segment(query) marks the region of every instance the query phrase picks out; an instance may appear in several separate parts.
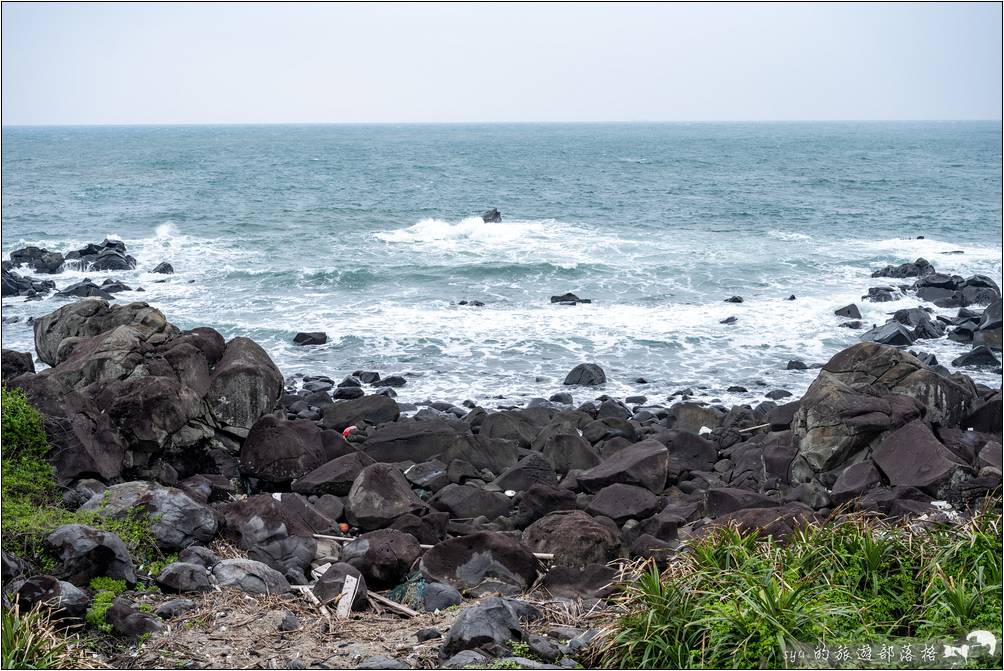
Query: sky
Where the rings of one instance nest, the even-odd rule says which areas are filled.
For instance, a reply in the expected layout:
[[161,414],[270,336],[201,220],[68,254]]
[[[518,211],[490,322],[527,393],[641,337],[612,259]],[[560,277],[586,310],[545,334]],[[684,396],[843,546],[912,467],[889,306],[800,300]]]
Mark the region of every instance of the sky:
[[1000,119],[1002,102],[1002,4],[442,4],[74,4],[4,3],[2,7],[2,124],[319,123],[354,122],[511,122]]

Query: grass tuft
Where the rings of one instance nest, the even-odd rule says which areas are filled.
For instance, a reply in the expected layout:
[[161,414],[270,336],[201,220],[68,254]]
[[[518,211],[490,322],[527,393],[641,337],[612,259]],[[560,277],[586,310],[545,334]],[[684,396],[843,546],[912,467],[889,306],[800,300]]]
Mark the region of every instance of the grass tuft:
[[618,604],[622,613],[594,652],[593,664],[621,668],[777,668],[790,665],[792,650],[819,645],[831,647],[887,644],[921,640],[954,644],[976,629],[988,630],[1001,640],[1002,600],[1001,565],[1001,514],[998,505],[977,511],[963,524],[921,528],[885,523],[868,516],[852,515],[799,529],[784,543],[730,527],[717,528],[691,545],[662,573],[651,563],[637,577],[622,584]]

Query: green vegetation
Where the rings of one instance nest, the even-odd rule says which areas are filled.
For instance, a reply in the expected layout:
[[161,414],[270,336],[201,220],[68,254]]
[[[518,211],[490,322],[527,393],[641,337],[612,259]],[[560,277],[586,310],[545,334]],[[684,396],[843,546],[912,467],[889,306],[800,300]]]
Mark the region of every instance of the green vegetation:
[[77,523],[112,532],[119,536],[137,560],[150,566],[165,560],[150,529],[150,518],[140,510],[133,511],[127,518],[103,517],[99,511],[71,511],[62,507],[61,491],[55,482],[53,468],[44,460],[49,448],[41,416],[28,402],[20,390],[9,391],[5,387],[2,392],[2,477],[0,488],[3,504],[3,515],[0,521],[5,549],[34,562],[45,572],[56,568],[55,560],[46,553],[43,542],[46,535],[61,525]]
[[85,615],[85,621],[99,631],[106,634],[110,634],[113,629],[106,619],[106,614],[113,604],[116,594],[111,591],[101,591],[96,593]]
[[2,642],[2,669],[63,669],[86,668],[90,665],[77,637],[69,633],[67,628],[59,626],[51,620],[49,610],[44,608],[36,608],[22,615],[16,605],[10,609],[3,609],[0,615],[2,619],[2,631],[0,635]]
[[124,580],[113,579],[108,577],[94,577],[89,583],[89,587],[97,592],[105,591],[110,592],[115,596],[122,594],[126,590],[127,586]]
[[[743,668],[834,665],[833,657],[823,664],[812,661],[812,651],[887,647],[936,642],[954,645],[975,629],[989,630],[1001,641],[1002,597],[1002,528],[999,507],[980,511],[964,524],[923,529],[888,524],[863,516],[851,516],[798,530],[784,543],[722,527],[695,544],[662,574],[651,564],[636,582],[623,585],[620,601],[625,613],[597,652],[594,662],[606,667],[639,668]],[[917,661],[875,660],[868,665],[886,668],[913,666]],[[843,666],[863,665],[857,657],[850,657]],[[999,646],[996,661],[983,657],[983,663],[1000,665]]]
[[529,658],[534,656],[528,643],[521,641],[512,643],[511,647],[514,656]]

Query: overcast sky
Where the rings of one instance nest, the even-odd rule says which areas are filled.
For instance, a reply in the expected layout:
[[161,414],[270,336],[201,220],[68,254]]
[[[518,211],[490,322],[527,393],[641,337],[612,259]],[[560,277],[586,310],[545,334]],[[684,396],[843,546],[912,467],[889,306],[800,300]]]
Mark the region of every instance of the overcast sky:
[[805,120],[820,119],[1001,119],[1001,4],[530,5],[108,4],[4,4],[2,10],[2,112],[4,124],[545,121]]

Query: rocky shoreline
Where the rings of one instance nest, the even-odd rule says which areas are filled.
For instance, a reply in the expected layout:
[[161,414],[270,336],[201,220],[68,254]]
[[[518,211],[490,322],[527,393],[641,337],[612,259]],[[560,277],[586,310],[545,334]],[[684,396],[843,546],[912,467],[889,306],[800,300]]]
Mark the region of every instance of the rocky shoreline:
[[[534,600],[602,606],[618,573],[617,562],[644,559],[665,565],[692,539],[726,523],[783,537],[802,524],[850,510],[947,523],[1001,490],[1001,392],[946,369],[918,348],[925,339],[947,337],[974,347],[952,364],[1001,366],[1001,289],[987,276],[948,277],[920,258],[915,263],[877,270],[874,277],[913,278],[912,284],[868,288],[863,300],[887,302],[908,291],[940,307],[959,307],[957,318],[932,317],[922,308],[898,311],[824,364],[802,398],[775,389],[760,404],[725,407],[693,399],[692,389],[675,390],[666,404],[600,395],[607,374],[589,361],[568,372],[563,390],[519,408],[489,409],[467,402],[397,403],[394,388],[407,381],[375,371],[284,378],[265,350],[248,338],[225,339],[209,326],[183,331],[146,303],[114,304],[95,290],[33,322],[36,357],[49,367],[36,372],[32,354],[3,350],[3,384],[20,390],[42,414],[65,506],[117,518],[142,509],[161,550],[176,559],[149,576],[114,533],[74,524],[51,530],[44,543],[59,565],[51,574],[39,573],[40,558],[3,555],[4,595],[27,605],[54,598],[63,613],[80,618],[91,604],[90,581],[103,576],[135,585],[150,580],[172,597],[151,614],[138,607],[146,597],[117,599],[104,618],[121,637],[165,636],[178,618],[223,589],[268,596],[305,592],[334,612],[344,590],[361,618],[379,606],[384,593],[410,617],[475,602],[450,616],[447,630],[426,634],[433,657],[342,661],[362,668],[408,668],[431,660],[451,668],[516,656],[529,645],[541,668],[573,666],[596,630],[582,627],[553,637],[534,632],[528,623],[546,618]],[[108,241],[76,252],[89,266],[130,263],[125,250]],[[32,299],[55,287],[17,274],[4,262],[4,287]],[[55,253],[29,248],[11,257],[38,272],[59,272]],[[862,327],[856,305],[834,310],[850,329]],[[583,300],[567,293],[551,301],[574,304]],[[230,558],[208,548],[234,548]],[[812,365],[791,360],[789,370]],[[305,661],[325,669],[323,659]]]

